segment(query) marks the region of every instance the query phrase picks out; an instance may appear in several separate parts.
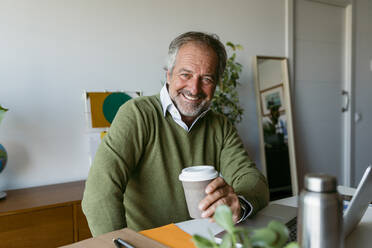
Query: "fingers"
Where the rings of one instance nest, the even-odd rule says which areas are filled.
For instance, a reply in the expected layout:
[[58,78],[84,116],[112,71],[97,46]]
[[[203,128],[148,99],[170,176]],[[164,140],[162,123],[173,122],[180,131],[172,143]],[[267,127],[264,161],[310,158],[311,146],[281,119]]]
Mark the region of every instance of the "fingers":
[[[232,191],[232,192],[214,201],[210,204],[206,207],[202,208],[203,211],[201,217],[204,218],[212,218],[215,212],[217,207],[220,205],[225,205],[229,206],[232,212],[233,217],[233,221],[236,223],[240,218],[241,214],[241,209],[240,205],[239,200],[236,194]],[[207,197],[202,201],[206,200]]]
[[206,190],[205,189],[207,195],[199,204],[199,209],[201,210],[205,210],[212,204],[221,198],[222,198],[228,195],[229,191],[233,188],[230,189],[229,187],[224,180],[220,177],[218,177],[209,184],[207,185]]
[[232,202],[232,198],[230,197],[223,197],[214,202],[206,208],[204,209],[203,210],[201,217],[204,218],[209,218],[213,217],[214,213],[216,209],[219,205],[225,205],[229,206],[233,205]]
[[203,211],[201,216],[204,218],[210,218],[213,216],[216,209],[219,205],[228,205],[231,209],[233,214],[233,218],[234,222],[238,221],[240,217],[241,211],[239,200],[232,187],[225,182],[223,178],[218,177],[207,186],[206,189],[207,196],[199,203],[199,209]]
[[227,185],[223,178],[222,177],[218,177],[215,179],[210,183],[208,185],[205,190],[206,194],[209,194],[216,190],[218,188],[220,188],[226,185]]
[[235,223],[237,223],[240,219],[242,216],[242,211],[238,197],[236,197],[236,201],[235,201],[233,206],[229,207],[232,209],[233,217],[234,224]]
[[223,205],[227,205],[229,206],[232,204],[234,192],[232,188],[230,186],[226,185],[226,186],[217,189],[211,193],[206,196],[203,200],[202,205],[203,203],[202,210],[204,210],[208,207],[213,204]]

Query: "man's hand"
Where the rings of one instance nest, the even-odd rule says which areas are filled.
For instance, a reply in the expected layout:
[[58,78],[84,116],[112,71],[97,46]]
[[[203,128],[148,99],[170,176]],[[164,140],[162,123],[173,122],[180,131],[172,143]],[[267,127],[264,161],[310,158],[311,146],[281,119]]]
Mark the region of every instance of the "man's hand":
[[233,216],[233,220],[235,223],[240,219],[241,215],[241,209],[238,197],[231,186],[226,183],[222,177],[218,177],[210,183],[206,188],[206,192],[207,196],[199,203],[199,209],[203,211],[201,216],[204,218],[212,218],[217,207],[217,206],[221,205],[225,205],[229,206],[232,212]]

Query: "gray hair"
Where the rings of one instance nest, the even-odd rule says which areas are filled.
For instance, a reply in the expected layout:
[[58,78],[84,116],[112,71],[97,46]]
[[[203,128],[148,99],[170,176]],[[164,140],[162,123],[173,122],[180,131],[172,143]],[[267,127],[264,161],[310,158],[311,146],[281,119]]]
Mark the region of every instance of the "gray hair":
[[224,45],[220,42],[219,37],[215,34],[211,34],[200,32],[196,32],[190,31],[192,32],[187,32],[182,34],[177,37],[170,43],[169,48],[167,62],[167,70],[172,74],[176,61],[176,57],[180,48],[187,43],[194,42],[208,46],[214,50],[218,58],[217,78],[217,82],[220,80],[224,72],[226,65],[227,56],[226,51]]

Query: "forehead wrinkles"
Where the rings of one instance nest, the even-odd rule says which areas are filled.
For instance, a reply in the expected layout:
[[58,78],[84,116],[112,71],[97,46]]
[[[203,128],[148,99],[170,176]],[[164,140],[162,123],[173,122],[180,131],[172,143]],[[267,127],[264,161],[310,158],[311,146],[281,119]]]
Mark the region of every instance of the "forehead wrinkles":
[[209,61],[201,60],[194,60],[196,59],[192,56],[184,56],[180,61],[178,65],[176,65],[178,71],[186,70],[192,72],[197,73],[197,72],[205,74],[214,74],[215,72],[215,67],[212,62],[211,64]]
[[201,46],[197,44],[187,44],[182,46],[179,51],[176,58],[175,68],[177,68],[177,71],[184,69],[205,74],[216,74],[217,68],[217,61],[218,59],[216,53],[209,47],[205,46]]

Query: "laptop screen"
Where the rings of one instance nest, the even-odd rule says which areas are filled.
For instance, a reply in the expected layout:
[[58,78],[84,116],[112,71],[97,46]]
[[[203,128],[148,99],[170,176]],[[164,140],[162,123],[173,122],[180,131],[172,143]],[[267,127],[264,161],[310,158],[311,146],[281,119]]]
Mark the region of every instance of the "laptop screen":
[[343,228],[345,237],[349,235],[352,231],[358,224],[366,211],[369,205],[372,200],[372,165],[369,165],[366,170],[363,176],[349,205],[344,213],[344,217]]

